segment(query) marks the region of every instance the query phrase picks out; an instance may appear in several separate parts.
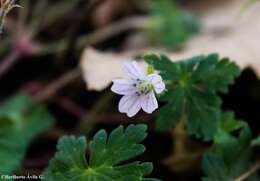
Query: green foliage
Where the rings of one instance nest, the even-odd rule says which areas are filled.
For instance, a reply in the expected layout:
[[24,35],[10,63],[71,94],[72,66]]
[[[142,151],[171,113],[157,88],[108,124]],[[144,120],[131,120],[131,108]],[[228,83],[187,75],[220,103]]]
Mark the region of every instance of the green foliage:
[[[216,132],[219,122],[222,118],[221,111],[221,100],[217,94],[218,93],[226,93],[228,90],[228,86],[233,83],[235,77],[239,75],[240,72],[238,66],[226,58],[222,59],[221,60],[217,54],[212,54],[208,56],[196,56],[190,59],[173,62],[167,57],[163,55],[160,56],[152,55],[145,56],[144,58],[148,63],[153,65],[156,70],[159,70],[161,75],[167,84],[167,91],[159,99],[167,103],[160,109],[156,123],[157,130],[166,130],[173,127],[182,119],[187,121],[187,127],[189,135],[194,135],[198,138],[202,138],[205,140],[211,140]],[[233,125],[225,125],[228,127]],[[228,124],[233,124],[232,122]]]
[[153,0],[152,3],[153,10],[152,13],[154,16],[151,23],[151,29],[149,33],[148,31],[148,36],[152,43],[162,44],[163,45],[170,48],[176,48],[180,46],[190,38],[191,36],[199,31],[199,25],[198,21],[195,17],[190,14],[179,9],[172,1],[166,0]]
[[233,112],[226,112],[222,114],[222,116],[219,128],[220,129],[226,132],[231,132],[235,131],[239,129],[243,126],[243,122],[242,121],[238,121],[236,120]]
[[241,121],[237,121],[234,116],[234,113],[232,112],[226,112],[222,114],[222,117],[220,121],[214,136],[214,142],[217,143],[221,143],[226,140],[229,140],[230,138],[230,137],[229,133],[235,131],[239,129],[244,126],[242,125],[245,124]]
[[[241,130],[238,137],[236,137],[229,133],[225,132],[218,132],[218,137],[223,139],[217,139],[217,142],[215,142],[214,148],[212,151],[205,154],[203,160],[202,166],[204,172],[206,176],[201,180],[206,181],[230,181],[240,176],[247,171],[252,164],[251,160],[252,158],[252,151],[251,142],[252,136],[251,131],[248,125],[243,121]],[[252,175],[247,181],[255,181],[260,179],[257,175]]]
[[44,131],[52,126],[54,122],[53,118],[44,107],[37,105],[33,104],[31,99],[27,94],[20,93],[11,98],[4,103],[0,108],[0,171],[1,174],[11,174],[14,170],[18,168],[25,155],[27,147],[32,140],[38,135]]
[[159,181],[155,179],[142,178],[151,173],[153,167],[151,163],[140,163],[137,161],[130,163],[125,163],[125,161],[133,158],[141,154],[145,151],[145,147],[139,143],[147,136],[146,129],[148,128],[144,125],[130,125],[124,130],[122,126],[120,126],[116,129],[112,131],[108,137],[106,130],[99,131],[94,137],[90,145],[90,153],[89,160],[86,159],[85,154],[87,144],[84,137],[76,138],[73,136],[66,136],[60,139],[57,147],[58,151],[55,156],[55,157],[50,163],[44,174],[46,180],[50,181],[54,181],[58,180],[63,181],[101,181],[112,181],[116,180],[121,181]]

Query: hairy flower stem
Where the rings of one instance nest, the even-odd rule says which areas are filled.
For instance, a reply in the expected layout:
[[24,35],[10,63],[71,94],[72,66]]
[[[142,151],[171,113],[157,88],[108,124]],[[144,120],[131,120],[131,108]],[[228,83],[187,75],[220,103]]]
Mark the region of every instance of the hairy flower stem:
[[184,115],[183,117],[172,131],[173,141],[173,147],[171,156],[165,160],[165,162],[170,168],[176,172],[180,173],[185,172],[192,170],[193,170],[198,167],[200,158],[207,148],[203,145],[199,145],[198,143],[194,142],[189,139],[189,136],[185,127],[186,123],[186,119]]
[[[178,172],[184,169],[185,169],[183,164],[179,164],[179,162],[186,156],[188,152],[186,147],[188,136],[185,129],[185,121],[183,118],[176,126],[172,131],[173,142],[172,155],[166,160],[166,164],[168,165],[174,170]],[[177,162],[178,164],[176,164]],[[177,165],[179,166],[176,166]]]
[[164,161],[172,169],[176,171],[179,171],[179,168],[175,169],[177,168],[174,166],[177,161],[180,160],[186,155],[187,151],[186,149],[187,135],[185,128],[185,121],[183,118],[175,127],[172,131],[173,142],[172,155]]
[[174,143],[174,154],[177,155],[181,155],[186,153],[187,152],[186,147],[186,143],[188,138],[185,128],[185,124],[184,120],[181,120],[174,129],[172,133],[174,138],[175,138]]

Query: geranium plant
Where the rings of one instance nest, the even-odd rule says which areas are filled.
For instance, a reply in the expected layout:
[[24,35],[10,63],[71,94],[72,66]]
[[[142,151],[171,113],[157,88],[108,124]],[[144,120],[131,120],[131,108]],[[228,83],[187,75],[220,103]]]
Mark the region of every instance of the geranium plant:
[[[223,57],[222,45],[234,39],[239,42],[241,34],[245,40],[250,28],[246,26],[244,31],[235,31],[236,27],[242,27],[244,22],[236,26],[222,29],[222,23],[217,22],[218,29],[211,28],[211,23],[202,28],[197,18],[181,8],[190,4],[184,0],[180,3],[170,0],[132,1],[112,0],[106,1],[62,0],[58,1],[42,0],[32,1],[0,0],[0,31],[5,30],[0,36],[0,97],[0,181],[8,180],[33,179],[52,181],[151,181],[170,180],[235,181],[260,181],[260,136],[256,121],[247,120],[242,108],[235,110],[234,102],[240,105],[244,104],[248,94],[253,95],[255,102],[247,102],[248,110],[253,109],[258,114],[260,85],[256,76],[243,78],[243,86],[239,84],[245,74],[240,67],[251,64],[244,62],[235,61],[231,55],[236,48],[227,51],[228,57]],[[210,47],[201,44],[206,50],[195,49],[191,54],[189,49],[211,38],[216,40],[210,42]],[[191,44],[185,45],[189,38],[200,31],[203,36],[193,39]],[[245,49],[247,44],[255,44],[258,39],[251,38],[240,50]],[[217,53],[202,54],[216,48],[215,45],[222,48]],[[188,49],[189,57],[179,59],[175,56],[186,57],[182,53],[183,49]],[[19,6],[23,8],[7,17],[12,9]],[[258,1],[243,2],[246,9]],[[248,90],[243,96],[234,94],[234,90],[240,92]],[[258,52],[248,48],[248,54],[254,55]],[[251,81],[252,77],[257,85],[251,89]],[[103,49],[116,51],[103,53]],[[58,74],[63,74],[58,78],[52,79]],[[229,103],[230,94],[234,95]],[[127,51],[118,53],[118,49]],[[137,41],[130,41],[134,36]],[[73,61],[80,58],[80,63]],[[260,25],[255,22],[254,27]],[[214,38],[221,35],[221,39]],[[251,118],[258,117],[252,114]],[[251,115],[249,110],[246,115]],[[123,17],[131,15],[135,17]]]

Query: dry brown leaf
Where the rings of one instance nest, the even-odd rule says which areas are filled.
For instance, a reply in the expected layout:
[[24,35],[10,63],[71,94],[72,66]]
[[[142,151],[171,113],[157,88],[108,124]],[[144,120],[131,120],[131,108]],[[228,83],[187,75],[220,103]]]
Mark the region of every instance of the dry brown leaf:
[[[123,63],[127,61],[133,60],[134,54],[133,52],[122,53],[104,52],[98,51],[92,48],[87,48],[84,52],[81,58],[81,67],[83,74],[84,80],[86,81],[88,90],[93,90],[100,91],[104,89],[110,85],[112,80],[116,78],[119,78],[124,76],[122,69]],[[139,62],[140,66],[144,67],[145,69],[146,64],[143,62]]]
[[248,67],[252,67],[256,72],[259,77],[260,73],[260,50],[259,46],[260,38],[260,3],[257,3],[246,10],[247,11],[241,12],[241,11],[247,0],[228,0],[230,1],[225,1],[209,11],[205,12],[201,17],[201,19],[203,26],[202,33],[191,40],[187,44],[183,51],[177,53],[173,53],[170,55],[172,59],[176,59],[185,58],[193,56],[197,54],[206,54],[216,52],[223,56],[229,57],[235,61],[243,68]]

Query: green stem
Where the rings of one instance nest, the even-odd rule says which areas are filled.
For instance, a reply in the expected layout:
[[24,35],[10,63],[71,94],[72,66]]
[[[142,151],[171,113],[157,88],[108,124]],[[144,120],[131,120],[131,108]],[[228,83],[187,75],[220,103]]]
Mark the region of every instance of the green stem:
[[188,138],[188,136],[185,129],[185,122],[183,118],[176,126],[173,130],[172,134],[175,139],[174,140],[174,144],[173,151],[175,156],[176,154],[176,156],[185,154],[187,151],[186,147],[186,143]]
[[204,145],[200,144],[189,139],[189,136],[185,127],[186,123],[186,118],[184,115],[181,120],[172,131],[173,140],[173,144],[172,155],[168,158],[167,158],[165,163],[174,171],[179,173],[188,172],[197,168],[202,154],[209,148]]

